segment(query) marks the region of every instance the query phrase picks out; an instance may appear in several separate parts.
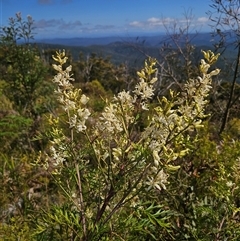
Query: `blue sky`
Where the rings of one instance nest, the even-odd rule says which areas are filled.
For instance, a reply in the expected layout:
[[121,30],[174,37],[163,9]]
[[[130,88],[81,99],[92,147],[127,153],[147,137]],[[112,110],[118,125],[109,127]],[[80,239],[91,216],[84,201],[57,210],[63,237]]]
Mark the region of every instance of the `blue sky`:
[[211,0],[0,0],[0,25],[4,26],[8,25],[8,17],[14,17],[17,12],[21,12],[23,18],[27,18],[27,15],[31,15],[35,22],[35,30],[36,34],[35,38],[75,37],[115,36],[132,36],[139,33],[146,34],[156,34],[165,32],[165,26],[173,26],[176,22],[180,27],[187,23],[183,13],[191,11],[194,17],[191,23],[191,27],[192,31],[209,31],[209,22],[206,13],[210,8]]

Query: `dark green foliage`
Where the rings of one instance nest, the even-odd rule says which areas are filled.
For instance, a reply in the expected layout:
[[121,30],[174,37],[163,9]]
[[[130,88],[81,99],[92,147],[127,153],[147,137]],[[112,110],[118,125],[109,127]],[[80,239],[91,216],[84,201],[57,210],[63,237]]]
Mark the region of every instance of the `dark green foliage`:
[[96,55],[98,54],[93,53],[89,55],[85,56],[81,53],[79,57],[79,60],[73,63],[73,69],[74,77],[77,83],[88,83],[92,81],[97,80],[103,87],[106,91],[110,91],[116,93],[123,89],[130,89],[132,86],[132,76],[128,67],[126,64],[114,65],[109,57],[104,57]]
[[32,150],[36,148],[40,149],[38,142],[31,143],[34,137],[39,131],[41,125],[40,121],[43,114],[51,111],[54,107],[54,99],[52,98],[53,86],[49,80],[48,82],[47,72],[48,68],[42,59],[39,50],[33,45],[28,44],[32,38],[33,40],[33,20],[29,15],[26,21],[22,18],[20,13],[17,13],[15,18],[9,18],[9,27],[2,27],[0,42],[0,59],[1,63],[0,67],[1,79],[1,85],[0,92],[1,98],[5,103],[7,102],[10,108],[7,111],[3,106],[0,121],[2,150],[6,147],[10,147],[14,149],[23,148],[27,150]]
[[238,188],[239,184],[239,150],[240,145],[239,141],[234,141],[225,135],[221,141],[212,139],[211,133],[213,131],[207,128],[199,135],[199,141],[195,145],[195,150],[186,158],[179,163],[182,167],[170,182],[173,186],[169,190],[166,200],[170,210],[175,210],[177,214],[175,221],[175,237],[179,240],[223,240],[227,239],[234,240],[239,240],[240,236],[239,216],[238,212],[239,208],[239,202],[238,198],[239,192]]
[[[33,39],[33,20],[29,15],[26,21],[22,18],[20,13],[16,13],[16,18],[9,18],[9,27],[2,27],[2,30],[0,46],[1,73],[2,79],[5,83],[2,93],[12,102],[14,109],[24,116],[30,117],[34,119],[43,112],[39,108],[39,97],[44,91],[46,96],[51,93],[52,90],[49,84],[45,83],[47,68],[42,60],[38,49],[32,45],[29,44],[30,39]],[[24,44],[18,44],[18,41],[24,41]]]
[[21,116],[17,114],[10,114],[3,117],[1,118],[0,123],[0,137],[1,149],[3,150],[7,150],[12,148],[19,147],[23,148],[28,145],[28,143],[24,143],[22,142],[26,141],[26,136],[33,122],[32,119],[27,118]]
[[34,107],[36,101],[38,97],[38,93],[37,92],[39,88],[42,88],[42,86],[46,71],[46,69],[38,55],[37,51],[22,45],[18,46],[19,45],[11,47],[10,51],[6,51],[4,57],[6,62],[6,73],[3,77],[7,84],[6,88],[3,90],[5,94],[14,104],[14,108],[20,111],[23,115],[32,116],[39,114],[35,112]]

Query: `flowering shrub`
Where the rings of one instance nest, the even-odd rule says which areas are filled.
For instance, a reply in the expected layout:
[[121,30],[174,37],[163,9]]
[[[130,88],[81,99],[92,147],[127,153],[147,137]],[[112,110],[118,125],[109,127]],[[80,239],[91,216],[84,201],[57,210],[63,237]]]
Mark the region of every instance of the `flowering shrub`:
[[[76,89],[72,83],[74,79],[71,73],[71,66],[64,68],[67,58],[64,51],[56,53],[53,57],[56,62],[53,66],[57,73],[53,80],[57,85],[56,94],[64,114],[50,119],[52,127],[50,152],[44,165],[49,171],[66,198],[53,207],[52,213],[47,213],[43,222],[38,223],[38,233],[46,235],[54,230],[62,229],[66,229],[66,239],[99,240],[129,240],[129,235],[135,232],[149,235],[148,228],[155,225],[164,230],[170,228],[168,221],[170,213],[164,212],[164,208],[156,201],[159,194],[168,188],[168,176],[182,167],[174,164],[177,159],[181,158],[191,151],[190,142],[196,141],[196,131],[203,126],[202,119],[206,117],[205,110],[208,95],[211,88],[211,78],[219,73],[219,68],[209,72],[210,67],[217,59],[218,55],[214,55],[211,51],[203,52],[205,59],[201,61],[200,68],[202,75],[197,78],[186,81],[183,92],[179,93],[170,90],[169,99],[165,97],[159,99],[156,105],[151,104],[155,90],[154,86],[158,80],[156,76],[156,60],[151,58],[146,61],[143,69],[138,73],[139,81],[132,92],[123,90],[110,100],[106,100],[106,105],[100,116],[96,116],[88,106],[88,98],[80,89]],[[138,127],[143,114],[147,117],[143,128]],[[143,224],[144,219],[148,220]]]

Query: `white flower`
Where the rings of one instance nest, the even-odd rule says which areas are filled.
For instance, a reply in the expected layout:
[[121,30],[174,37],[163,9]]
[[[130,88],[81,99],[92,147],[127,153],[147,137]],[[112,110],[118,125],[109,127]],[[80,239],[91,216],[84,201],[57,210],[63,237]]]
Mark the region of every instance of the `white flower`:
[[52,146],[51,145],[50,149],[52,153],[52,157],[54,161],[52,164],[56,167],[61,166],[65,160],[65,159],[60,152],[56,152],[58,151]]
[[118,106],[117,104],[110,103],[105,109],[100,118],[101,123],[100,121],[98,127],[98,128],[102,130],[106,130],[110,132],[110,133],[119,132],[123,131],[123,125],[119,118],[117,114]]
[[59,72],[62,72],[62,67],[63,66],[54,64],[52,65],[55,70]]
[[217,75],[220,73],[220,69],[216,69],[212,71],[207,75],[210,77]]
[[143,101],[140,103],[143,110],[149,110],[148,105],[145,101]]
[[69,99],[65,98],[63,105],[64,103],[63,108],[65,111],[71,110],[75,110],[76,106],[76,105],[75,101],[73,101]]
[[83,109],[79,108],[77,111],[78,115],[80,118],[80,119],[85,121],[86,120],[87,120],[91,113],[90,112],[87,108]]
[[154,164],[157,168],[159,166],[160,158],[158,154],[158,151],[156,150],[153,151]]
[[147,178],[146,185],[150,186],[147,188],[150,189],[155,188],[159,190],[163,189],[166,190],[166,188],[165,184],[167,184],[168,183],[167,178],[168,178],[168,174],[165,173],[162,168],[159,172],[158,169],[156,167],[152,167],[151,170],[151,176],[148,176]]
[[85,131],[87,128],[84,122],[78,121],[76,125],[76,129],[78,133]]
[[138,96],[140,96],[140,98],[145,100],[146,99],[151,99],[154,94],[154,90],[152,85],[150,85],[142,79],[141,80],[136,86],[134,91],[133,92]]
[[72,71],[72,66],[71,65],[67,67],[65,71],[69,73],[70,72]]
[[122,155],[122,151],[119,147],[117,148],[113,148],[112,153],[114,157],[115,161],[119,161],[121,159],[119,159]]
[[136,98],[133,98],[130,94],[128,90],[127,93],[124,89],[123,91],[119,92],[116,99],[116,97],[113,99],[118,100],[120,100],[121,103],[130,106],[128,107],[133,107],[133,105],[132,104],[136,102]]
[[232,181],[227,181],[229,182],[226,182],[227,187],[231,188],[234,184]]
[[80,102],[84,105],[86,105],[89,100],[89,98],[85,95],[83,94],[81,97]]
[[210,65],[206,63],[204,59],[201,59],[201,61],[200,68],[202,73],[206,74],[208,70],[210,67]]
[[155,77],[150,80],[150,84],[154,84],[158,79],[159,78]]

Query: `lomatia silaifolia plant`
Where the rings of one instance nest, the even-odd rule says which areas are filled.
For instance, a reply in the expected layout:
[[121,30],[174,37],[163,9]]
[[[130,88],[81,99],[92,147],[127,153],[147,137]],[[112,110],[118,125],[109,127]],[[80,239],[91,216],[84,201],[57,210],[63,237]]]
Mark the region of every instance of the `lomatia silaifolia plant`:
[[[122,91],[110,100],[106,100],[106,107],[100,115],[92,112],[88,105],[89,98],[79,89],[74,88],[73,83],[74,79],[71,73],[71,66],[64,68],[67,58],[64,51],[58,52],[53,57],[56,62],[53,66],[57,73],[52,81],[57,84],[56,95],[64,113],[58,117],[51,117],[49,122],[52,126],[50,151],[45,166],[49,171],[62,192],[64,198],[57,202],[50,212],[38,223],[38,235],[51,235],[60,236],[66,240],[131,240],[136,237],[158,239],[167,230],[171,228],[168,219],[171,215],[159,202],[159,194],[168,188],[168,178],[171,173],[182,167],[175,165],[177,159],[181,158],[191,151],[190,141],[196,141],[196,132],[203,124],[202,119],[206,117],[205,110],[213,76],[219,73],[219,68],[209,72],[210,67],[218,58],[211,51],[203,52],[205,59],[201,60],[200,69],[202,74],[197,78],[186,81],[183,93],[178,93],[171,90],[168,98],[164,97],[158,100],[157,104],[152,104],[155,83],[158,81],[156,73],[156,60],[151,58],[146,61],[143,69],[138,72],[139,81],[133,91]],[[150,231],[153,225],[157,226],[160,231],[157,237]],[[145,119],[143,128],[139,128],[142,115]]]

